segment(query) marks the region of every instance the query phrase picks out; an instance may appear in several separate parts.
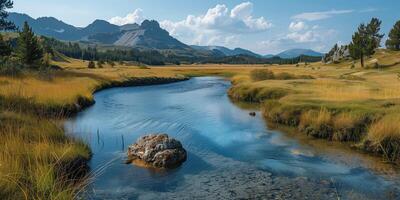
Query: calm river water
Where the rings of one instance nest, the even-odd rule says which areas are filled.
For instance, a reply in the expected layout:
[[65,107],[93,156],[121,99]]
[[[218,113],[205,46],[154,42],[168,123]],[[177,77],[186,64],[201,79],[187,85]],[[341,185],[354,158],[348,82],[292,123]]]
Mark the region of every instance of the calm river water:
[[[66,123],[65,127],[71,133],[88,141],[94,153],[90,165],[95,175],[93,182],[87,190],[86,198],[95,199],[157,199],[198,197],[211,198],[218,194],[223,194],[227,191],[250,198],[251,194],[246,194],[246,189],[234,189],[257,181],[250,177],[264,177],[250,173],[265,174],[268,178],[285,177],[289,180],[300,177],[307,177],[307,181],[319,182],[325,180],[329,188],[337,190],[337,194],[345,198],[360,197],[357,195],[364,195],[376,199],[392,197],[396,189],[398,173],[394,167],[383,163],[378,159],[366,156],[336,145],[321,141],[311,140],[269,129],[259,113],[254,117],[249,116],[249,110],[240,108],[230,101],[226,93],[230,86],[229,81],[214,77],[203,77],[166,85],[109,89],[95,94],[96,104],[82,112]],[[179,168],[167,171],[156,171],[125,164],[127,147],[142,135],[151,133],[166,133],[180,140],[189,153],[187,161]],[[258,183],[270,187],[271,181],[266,184],[261,179]],[[303,191],[301,187],[296,190],[289,188],[287,192]],[[223,179],[221,174],[235,177],[231,179]],[[217,196],[222,199],[230,196]],[[210,188],[203,188],[207,184]]]

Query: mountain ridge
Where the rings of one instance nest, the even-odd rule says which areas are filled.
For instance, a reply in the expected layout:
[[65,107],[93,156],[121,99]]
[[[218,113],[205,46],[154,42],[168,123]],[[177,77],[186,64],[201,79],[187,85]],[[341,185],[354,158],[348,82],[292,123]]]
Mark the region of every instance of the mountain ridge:
[[289,49],[282,52],[274,56],[278,56],[281,58],[285,59],[289,59],[301,56],[303,55],[308,56],[319,57],[323,57],[324,54],[319,52],[317,52],[311,49],[307,49],[296,48],[292,49]]
[[208,46],[188,45],[181,42],[177,39],[171,36],[168,31],[162,29],[157,21],[153,20],[145,20],[140,24],[128,24],[120,26],[111,23],[107,21],[98,19],[94,21],[86,27],[76,27],[66,23],[53,17],[40,17],[35,19],[26,14],[16,13],[10,13],[8,19],[16,24],[17,27],[22,27],[26,20],[36,34],[54,38],[59,40],[68,41],[87,42],[95,44],[110,45],[143,49],[150,49],[166,51],[171,50],[176,54],[186,56],[211,56],[215,57],[234,56],[242,55],[249,56],[256,58],[270,58],[279,57],[283,59],[289,59],[298,57],[302,55],[318,57],[322,57],[324,54],[308,49],[290,49],[275,55],[267,55],[263,56],[259,54],[243,48],[236,48],[232,49],[221,46]]

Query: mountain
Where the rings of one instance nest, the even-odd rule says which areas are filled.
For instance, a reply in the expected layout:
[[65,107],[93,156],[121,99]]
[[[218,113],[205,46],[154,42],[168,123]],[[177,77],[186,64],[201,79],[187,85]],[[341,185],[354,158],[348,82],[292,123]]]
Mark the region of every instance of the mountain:
[[[190,60],[197,59],[231,57],[230,59],[240,62],[245,62],[254,61],[251,57],[259,59],[272,58],[280,59],[277,56],[283,59],[299,57],[301,55],[322,57],[322,54],[308,49],[291,49],[274,56],[272,55],[262,56],[249,50],[239,48],[231,49],[220,46],[189,46],[172,37],[166,30],[162,29],[157,21],[151,20],[146,20],[140,24],[129,24],[121,26],[115,25],[103,20],[97,20],[85,27],[75,27],[53,17],[43,17],[35,19],[25,14],[14,13],[10,13],[8,19],[13,22],[19,27],[22,27],[24,22],[28,22],[36,34],[53,38],[65,41],[72,41],[83,42],[87,44],[96,44],[100,48],[105,47],[120,48],[124,49],[131,48],[135,48],[141,50],[156,50],[167,57],[173,57],[177,59],[190,58]],[[258,62],[261,60],[255,60]]]
[[218,51],[224,56],[230,56],[243,55],[255,57],[259,58],[263,56],[260,56],[260,55],[253,52],[252,51],[240,48],[230,49],[225,47],[219,46],[200,46],[192,45],[191,47],[195,49],[201,50],[205,50]]
[[146,20],[142,22],[139,29],[121,32],[123,33],[119,39],[113,43],[119,46],[135,47],[139,47],[159,49],[189,49],[190,47],[174,38],[165,30],[161,28],[158,22],[154,20],[150,21]]
[[42,35],[53,37],[62,40],[77,40],[80,36],[79,29],[71,25],[65,23],[52,17],[42,17],[37,19],[33,19],[33,18],[25,14],[14,13],[10,13],[8,19],[13,22],[14,22],[16,26],[22,28],[25,21],[31,26],[35,33]]
[[265,58],[272,58],[276,56],[272,54],[268,54],[263,56]]
[[[65,23],[64,22],[51,17],[44,17],[35,19],[25,14],[14,13],[10,13],[8,19],[13,22],[19,27],[22,27],[24,22],[28,22],[36,34],[67,41],[83,41],[100,44],[112,45],[126,47],[145,48],[150,49],[165,50],[169,49],[178,50],[187,50],[194,51],[189,46],[181,42],[169,35],[167,31],[161,28],[158,22],[153,20],[152,21],[146,20],[140,25],[136,24],[129,24],[121,26],[115,25],[103,20],[96,20],[86,27],[82,28],[72,26]],[[200,52],[213,55],[217,52]]]
[[317,57],[322,57],[324,54],[314,51],[310,49],[289,49],[291,50],[287,50],[276,55],[277,56],[279,56],[281,58],[288,59],[298,57],[302,55]]

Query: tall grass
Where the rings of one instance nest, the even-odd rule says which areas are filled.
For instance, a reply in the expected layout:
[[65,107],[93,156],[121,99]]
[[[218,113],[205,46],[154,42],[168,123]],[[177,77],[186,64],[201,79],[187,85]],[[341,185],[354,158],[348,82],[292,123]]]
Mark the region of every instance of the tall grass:
[[8,111],[0,113],[0,147],[0,187],[0,196],[5,199],[73,199],[80,189],[80,184],[77,180],[83,177],[87,168],[86,162],[90,157],[90,151],[87,145],[65,134],[56,121],[32,115],[22,114]]
[[15,76],[0,76],[0,83],[0,177],[0,199],[32,199],[36,200],[59,199],[74,199],[86,182],[84,180],[88,170],[87,162],[91,155],[89,147],[81,141],[65,134],[61,122],[65,114],[64,109],[78,101],[76,95],[81,93],[88,94],[88,90],[84,90],[85,86],[76,82],[79,78],[72,79],[67,78],[45,79],[34,73]]
[[400,158],[400,113],[390,114],[384,117],[380,120],[372,124],[369,128],[365,143],[370,150],[381,153],[388,159],[391,161],[398,161]]
[[81,108],[93,102],[92,93],[100,88],[105,88],[115,86],[142,85],[146,84],[163,83],[186,79],[173,77],[171,72],[161,72],[158,77],[163,76],[171,78],[154,78],[152,72],[144,74],[144,78],[133,78],[131,73],[121,73],[118,68],[108,74],[110,69],[100,69],[106,71],[58,71],[41,74],[34,72],[23,72],[17,76],[0,75],[0,199],[27,199],[42,200],[75,199],[87,183],[88,161],[91,156],[90,148],[81,141],[65,134],[62,125],[63,119],[73,113],[78,112]]

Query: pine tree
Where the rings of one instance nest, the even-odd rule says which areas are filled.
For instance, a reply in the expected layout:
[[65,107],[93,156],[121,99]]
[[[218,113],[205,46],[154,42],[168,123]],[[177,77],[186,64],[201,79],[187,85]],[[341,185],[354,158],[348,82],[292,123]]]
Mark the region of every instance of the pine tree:
[[8,13],[4,10],[9,9],[11,9],[13,6],[13,2],[10,0],[0,0],[0,31],[9,30],[15,30],[15,26],[14,23],[11,22],[6,20],[8,16]]
[[368,47],[366,51],[367,55],[369,56],[374,54],[376,49],[380,47],[380,45],[381,41],[384,36],[384,34],[380,34],[381,26],[382,21],[377,18],[372,18],[370,22],[367,26],[365,30],[366,32],[366,36],[370,38],[368,40],[369,44],[366,46]]
[[364,46],[364,42],[360,33],[356,32],[352,37],[352,41],[349,46],[350,53],[352,58],[355,59],[360,59],[361,61],[361,66],[364,67],[364,52],[363,50]]
[[4,40],[2,35],[0,33],[0,58],[3,57],[11,55],[11,47],[9,43]]
[[39,44],[38,40],[35,36],[32,30],[29,26],[27,22],[25,22],[24,25],[23,30],[19,34],[18,42],[16,52],[17,56],[20,60],[22,63],[32,66],[30,67],[35,67],[34,64],[38,64],[39,62],[43,57],[43,51]]
[[389,49],[398,51],[399,49],[400,51],[400,20],[398,21],[397,21],[393,28],[391,30],[389,34],[389,37],[387,41],[386,42],[386,47]]

